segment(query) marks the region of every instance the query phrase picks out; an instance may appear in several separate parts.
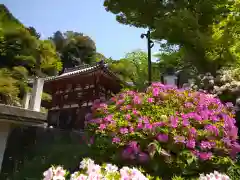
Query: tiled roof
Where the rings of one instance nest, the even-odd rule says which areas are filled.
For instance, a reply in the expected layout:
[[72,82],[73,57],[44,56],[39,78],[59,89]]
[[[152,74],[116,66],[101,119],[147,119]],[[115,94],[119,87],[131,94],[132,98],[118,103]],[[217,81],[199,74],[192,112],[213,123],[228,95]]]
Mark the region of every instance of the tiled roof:
[[97,65],[81,69],[79,69],[77,70],[64,73],[58,76],[53,76],[45,78],[45,81],[50,81],[59,79],[66,78],[66,77],[78,74],[80,74],[91,71],[95,69],[97,69],[101,67],[103,65],[98,64]]
[[79,74],[83,74],[89,72],[91,72],[98,69],[102,69],[103,71],[111,76],[113,76],[116,80],[120,82],[125,86],[129,86],[129,84],[123,81],[107,68],[108,65],[102,61],[99,62],[95,64],[97,65],[91,66],[81,66],[69,69],[62,74],[57,76],[46,77],[44,80],[45,82],[49,82],[60,79],[66,78],[70,76],[74,76]]

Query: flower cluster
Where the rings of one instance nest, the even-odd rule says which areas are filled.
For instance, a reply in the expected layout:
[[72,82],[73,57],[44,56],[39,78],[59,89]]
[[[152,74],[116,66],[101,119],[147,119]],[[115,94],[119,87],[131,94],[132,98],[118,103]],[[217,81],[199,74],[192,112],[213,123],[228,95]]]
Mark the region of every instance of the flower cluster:
[[229,176],[228,176],[224,174],[222,174],[216,171],[213,172],[215,173],[205,174],[207,175],[202,174],[200,175],[199,180],[230,180]]
[[46,171],[43,173],[44,177],[44,179],[42,180],[65,180],[65,177],[67,173],[66,170],[63,169],[63,167],[59,166],[55,167],[51,167]]
[[184,89],[178,89],[175,87],[164,85],[160,83],[155,83],[147,89],[146,93],[140,93],[132,91],[125,91],[112,98],[110,102],[106,103],[99,103],[94,105],[92,119],[87,122],[87,126],[90,131],[110,136],[112,139],[112,143],[125,148],[122,152],[122,158],[141,162],[145,162],[157,155],[161,157],[168,157],[173,160],[181,159],[182,153],[188,151],[188,156],[193,156],[194,160],[206,161],[219,156],[223,157],[231,155],[233,157],[240,151],[240,147],[237,141],[237,134],[238,130],[235,124],[234,114],[231,109],[233,105],[231,103],[223,104],[219,99],[215,98],[211,95]]
[[[139,170],[135,168],[123,167],[119,170],[120,169],[116,166],[111,164],[105,164],[101,166],[97,164],[95,164],[93,160],[92,160],[88,158],[87,159],[83,159],[80,164],[80,167],[81,171],[71,174],[70,179],[71,180],[109,180],[148,180],[148,178],[143,175]],[[59,166],[55,168],[53,167],[49,168],[48,170],[44,172],[44,180],[65,180],[66,175],[66,171],[61,167]]]
[[239,96],[240,94],[240,78],[239,74],[240,70],[237,66],[237,68],[224,69],[220,69],[218,72],[218,75],[214,77],[209,73],[204,74],[199,76],[197,81],[191,85],[192,88],[196,90],[196,89],[213,94],[216,96],[220,96],[224,94],[228,94],[235,97],[235,98]]

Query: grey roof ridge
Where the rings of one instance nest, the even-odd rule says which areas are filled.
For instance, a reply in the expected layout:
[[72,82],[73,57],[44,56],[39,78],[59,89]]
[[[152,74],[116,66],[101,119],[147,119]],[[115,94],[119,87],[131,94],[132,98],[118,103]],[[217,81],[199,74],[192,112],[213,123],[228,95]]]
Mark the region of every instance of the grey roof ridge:
[[83,73],[88,72],[92,70],[94,70],[102,66],[100,65],[94,65],[96,66],[89,67],[82,69],[77,70],[70,72],[64,73],[60,75],[56,76],[53,76],[45,78],[45,81],[48,81],[46,82],[51,81],[61,79],[71,76],[72,76]]

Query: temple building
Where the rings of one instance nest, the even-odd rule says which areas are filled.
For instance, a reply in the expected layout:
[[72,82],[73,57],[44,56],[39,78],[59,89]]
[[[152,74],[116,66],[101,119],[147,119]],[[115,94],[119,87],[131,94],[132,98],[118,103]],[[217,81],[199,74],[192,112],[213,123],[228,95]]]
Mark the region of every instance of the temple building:
[[51,126],[60,128],[65,129],[83,129],[84,127],[85,115],[90,112],[93,101],[97,99],[103,98],[107,100],[112,96],[120,91],[125,85],[118,77],[109,70],[106,64],[101,61],[93,66],[87,65],[83,65],[78,67],[65,69],[63,74],[45,79],[44,86],[44,92],[49,93],[52,97],[51,102],[42,102],[42,106],[48,109],[48,124]]

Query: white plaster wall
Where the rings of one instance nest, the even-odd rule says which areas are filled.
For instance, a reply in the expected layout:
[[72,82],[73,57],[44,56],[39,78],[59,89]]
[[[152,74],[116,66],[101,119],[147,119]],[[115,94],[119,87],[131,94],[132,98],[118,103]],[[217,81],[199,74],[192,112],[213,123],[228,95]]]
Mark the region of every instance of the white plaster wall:
[[10,129],[10,124],[5,122],[0,122],[0,173],[1,171],[2,163],[3,159],[6,146],[8,136]]
[[176,83],[177,77],[175,76],[165,76],[164,79],[164,84],[171,85],[176,85]]

